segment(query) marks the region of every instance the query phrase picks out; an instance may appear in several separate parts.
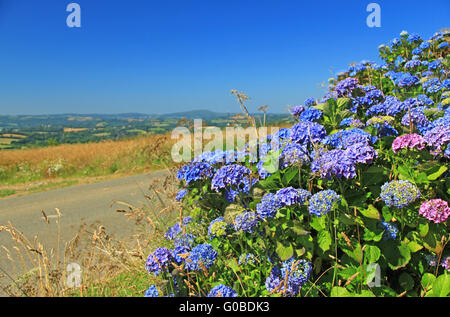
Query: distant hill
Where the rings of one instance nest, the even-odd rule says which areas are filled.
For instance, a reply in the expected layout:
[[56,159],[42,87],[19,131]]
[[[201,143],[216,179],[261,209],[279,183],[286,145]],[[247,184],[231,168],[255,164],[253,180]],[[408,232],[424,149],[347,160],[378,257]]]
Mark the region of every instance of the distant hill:
[[[191,111],[179,112],[164,114],[120,113],[122,114],[79,114],[75,113],[57,114],[29,115],[0,115],[0,129],[15,128],[29,128],[45,126],[50,126],[54,127],[58,126],[71,127],[90,127],[101,122],[107,122],[112,126],[118,126],[126,122],[140,122],[157,120],[162,121],[170,119],[173,120],[180,120],[184,118],[189,120],[196,119],[202,119],[206,121],[213,120],[226,120],[237,114],[236,112],[225,113],[206,110],[193,110]],[[289,116],[287,114],[267,114],[268,120],[281,120]],[[255,113],[254,115],[261,115],[261,113]]]

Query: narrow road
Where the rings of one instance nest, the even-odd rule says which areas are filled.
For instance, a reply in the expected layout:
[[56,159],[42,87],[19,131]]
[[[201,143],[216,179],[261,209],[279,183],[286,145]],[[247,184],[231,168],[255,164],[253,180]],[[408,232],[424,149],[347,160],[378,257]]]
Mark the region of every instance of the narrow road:
[[[56,248],[57,242],[57,233],[54,218],[49,219],[54,224],[49,226],[43,219],[42,210],[48,215],[56,215],[55,208],[59,208],[62,215],[60,222],[61,228],[61,246],[73,238],[83,224],[102,224],[108,232],[119,238],[129,236],[135,228],[133,222],[128,222],[123,214],[114,211],[124,207],[116,205],[111,207],[112,202],[116,200],[123,201],[136,206],[141,206],[146,202],[143,192],[147,192],[148,186],[152,179],[165,176],[166,171],[159,171],[148,174],[133,176],[97,183],[77,186],[46,192],[38,193],[20,197],[0,200],[0,226],[5,226],[10,222],[29,239],[33,240],[34,236],[38,236],[40,242],[48,248]],[[15,277],[21,272],[13,272],[13,267],[6,254],[5,249],[0,249],[0,268]],[[14,244],[7,232],[0,232],[0,247],[4,246],[11,250]],[[5,281],[0,281],[4,285]]]

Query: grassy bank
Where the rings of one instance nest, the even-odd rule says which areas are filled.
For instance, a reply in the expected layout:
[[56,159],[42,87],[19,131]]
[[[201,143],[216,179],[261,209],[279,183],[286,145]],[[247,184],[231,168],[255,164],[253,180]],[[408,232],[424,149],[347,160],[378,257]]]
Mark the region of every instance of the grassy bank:
[[108,141],[97,143],[75,144],[68,144],[35,149],[17,150],[6,150],[0,151],[0,197],[47,190],[96,181],[117,176],[126,176],[163,168],[171,164],[170,151],[173,142],[169,134],[144,136],[122,141]]

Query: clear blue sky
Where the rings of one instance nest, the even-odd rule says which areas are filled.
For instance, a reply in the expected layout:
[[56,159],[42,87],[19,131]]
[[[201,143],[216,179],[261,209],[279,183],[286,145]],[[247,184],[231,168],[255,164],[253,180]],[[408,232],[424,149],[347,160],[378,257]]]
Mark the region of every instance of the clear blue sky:
[[[308,97],[321,97],[324,91],[318,85],[331,77],[330,68],[335,72],[345,69],[349,63],[364,59],[377,60],[377,47],[405,30],[418,33],[427,38],[440,28],[449,27],[450,0],[342,0],[328,1],[238,0],[180,1],[126,0],[0,0],[0,114],[84,113],[120,113],[127,112],[160,113],[200,109],[229,112],[239,111],[238,105],[230,94],[231,89],[243,90],[253,99],[248,106],[254,112],[259,105],[269,104],[271,112],[284,112],[287,105],[301,104]],[[71,2],[79,3],[82,10],[82,28],[71,29],[66,26],[66,6]],[[374,1],[381,5],[381,28],[369,28],[366,24],[366,5]]]

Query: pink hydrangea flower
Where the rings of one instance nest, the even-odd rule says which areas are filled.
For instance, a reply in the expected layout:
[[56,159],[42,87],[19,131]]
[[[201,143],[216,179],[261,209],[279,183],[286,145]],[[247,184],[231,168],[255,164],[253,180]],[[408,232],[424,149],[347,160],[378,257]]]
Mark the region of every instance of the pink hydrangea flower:
[[421,136],[417,134],[406,134],[396,138],[393,143],[392,146],[393,151],[396,153],[404,148],[408,148],[412,149],[416,148],[418,150],[423,150],[425,147],[425,143],[422,136]]
[[424,202],[421,206],[419,212],[420,215],[435,223],[440,223],[445,222],[448,218],[450,214],[450,209],[447,202],[443,200],[439,199],[433,199]]

